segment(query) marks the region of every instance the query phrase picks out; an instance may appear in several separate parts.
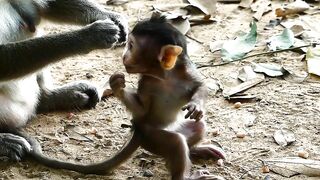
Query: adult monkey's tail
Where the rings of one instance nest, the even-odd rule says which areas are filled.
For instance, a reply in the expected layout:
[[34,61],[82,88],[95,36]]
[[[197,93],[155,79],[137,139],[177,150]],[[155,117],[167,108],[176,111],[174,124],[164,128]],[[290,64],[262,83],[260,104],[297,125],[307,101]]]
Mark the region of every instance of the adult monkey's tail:
[[29,137],[28,140],[31,144],[33,149],[28,154],[32,157],[39,163],[52,168],[61,169],[65,169],[74,171],[79,172],[85,174],[99,174],[101,175],[106,174],[123,163],[125,161],[137,150],[141,143],[140,138],[137,132],[135,131],[134,131],[129,141],[122,147],[120,151],[113,156],[101,162],[87,165],[77,164],[63,161],[45,156],[42,152],[40,144],[34,139]]

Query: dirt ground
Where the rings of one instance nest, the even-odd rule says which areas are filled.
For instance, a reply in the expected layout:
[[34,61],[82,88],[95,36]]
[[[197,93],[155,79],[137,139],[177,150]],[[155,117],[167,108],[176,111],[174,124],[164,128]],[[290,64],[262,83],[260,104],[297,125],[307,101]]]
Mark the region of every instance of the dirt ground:
[[[213,174],[221,175],[227,179],[263,179],[267,176],[272,179],[287,179],[274,173],[262,174],[260,159],[279,157],[297,156],[297,151],[303,149],[308,151],[311,159],[320,160],[320,81],[309,79],[303,82],[288,81],[281,78],[267,78],[261,83],[245,92],[249,94],[256,95],[257,99],[249,102],[243,102],[239,109],[234,108],[234,104],[223,98],[221,91],[217,93],[211,91],[206,105],[208,129],[206,142],[216,141],[226,150],[227,159],[223,167],[217,165],[215,161],[203,161],[195,162],[192,169],[206,169]],[[38,138],[42,145],[44,153],[52,157],[79,163],[86,163],[95,162],[115,154],[128,138],[130,129],[120,126],[124,124],[130,124],[130,115],[119,101],[113,96],[97,104],[96,109],[80,112],[73,112],[75,116],[69,117],[69,113],[56,113],[42,114],[32,120],[26,128],[29,133]],[[85,175],[68,171],[51,169],[40,165],[30,160],[17,163],[0,163],[0,179],[161,179],[169,179],[169,175],[162,158],[153,155],[140,148],[129,160],[107,176]],[[218,4],[217,23],[192,27],[188,35],[197,41],[188,38],[191,59],[196,63],[220,62],[216,55],[209,51],[209,42],[216,40],[232,39],[239,30],[248,31],[252,16],[251,10],[238,9],[236,4]],[[124,72],[121,60],[123,47],[110,50],[101,50],[92,52],[84,56],[72,57],[54,65],[52,71],[55,81],[59,85],[77,80],[87,80],[101,84],[105,83],[113,72],[117,71]],[[215,79],[225,86],[233,86],[236,80],[235,75],[244,65],[248,65],[252,62],[271,62],[284,65],[288,69],[297,72],[306,72],[306,62],[301,60],[301,54],[290,52],[284,52],[273,55],[250,58],[242,62],[216,67],[201,68],[200,71],[205,79]],[[122,6],[105,6],[105,0],[98,0],[99,3],[110,9],[127,14],[131,27],[139,20],[150,15],[151,6],[155,4],[178,3],[180,0],[134,0]],[[275,131],[282,128],[288,128],[294,132],[297,141],[286,147],[281,147],[274,142],[273,135]],[[270,12],[258,22],[258,30],[261,40],[283,31],[281,26],[271,30],[263,30],[263,28],[270,19],[275,19],[274,12]],[[45,24],[44,32],[49,34],[62,32],[77,28],[69,25],[63,25]],[[127,83],[134,85],[137,80],[136,76],[126,74]],[[246,132],[246,137],[242,139],[235,137],[238,130]],[[301,175],[290,179],[316,179]],[[214,136],[212,132],[218,128],[221,134]],[[313,17],[319,24],[320,15],[314,15]],[[250,127],[245,126],[245,122],[253,120]]]

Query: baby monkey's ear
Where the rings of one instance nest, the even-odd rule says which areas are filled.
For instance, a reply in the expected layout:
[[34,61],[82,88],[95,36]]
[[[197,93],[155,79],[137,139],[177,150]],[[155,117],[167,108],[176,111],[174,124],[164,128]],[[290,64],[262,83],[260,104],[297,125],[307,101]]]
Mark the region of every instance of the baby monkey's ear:
[[162,47],[159,55],[158,58],[160,62],[162,68],[166,69],[164,70],[169,70],[173,68],[175,66],[177,59],[177,58],[181,53],[183,49],[182,48],[182,47],[175,45],[166,45]]

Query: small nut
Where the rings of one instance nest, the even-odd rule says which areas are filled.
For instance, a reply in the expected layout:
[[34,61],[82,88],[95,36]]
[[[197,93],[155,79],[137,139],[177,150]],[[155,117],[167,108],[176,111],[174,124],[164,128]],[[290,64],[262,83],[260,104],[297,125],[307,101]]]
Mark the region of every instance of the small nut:
[[237,102],[234,104],[234,108],[238,109],[239,108],[242,106],[241,102]]
[[269,173],[270,171],[271,170],[267,167],[269,166],[263,165],[261,171],[264,173]]
[[303,150],[304,151],[299,151],[298,154],[299,157],[306,159],[309,157],[309,153],[308,152]]

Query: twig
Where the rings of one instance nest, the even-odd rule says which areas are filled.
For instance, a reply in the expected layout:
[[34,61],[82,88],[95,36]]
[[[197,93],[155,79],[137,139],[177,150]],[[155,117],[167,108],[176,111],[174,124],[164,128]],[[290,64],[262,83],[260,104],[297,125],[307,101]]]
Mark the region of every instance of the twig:
[[187,35],[185,36],[192,40],[198,43],[203,45],[205,43],[197,39],[196,38],[189,35]]
[[[85,135],[78,132],[73,129],[70,130],[82,137],[86,139],[91,142],[94,142],[94,140],[90,138]],[[75,140],[77,140],[76,138]]]
[[284,49],[273,51],[258,53],[247,56],[237,59],[235,59],[235,60],[222,63],[218,64],[210,64],[202,65],[198,65],[197,68],[212,67],[220,66],[228,64],[239,61],[249,58],[257,56],[266,55],[268,55],[281,52],[294,50],[307,47],[313,46],[313,47],[320,44],[320,43],[311,43],[311,44],[295,47]]

